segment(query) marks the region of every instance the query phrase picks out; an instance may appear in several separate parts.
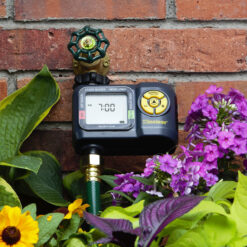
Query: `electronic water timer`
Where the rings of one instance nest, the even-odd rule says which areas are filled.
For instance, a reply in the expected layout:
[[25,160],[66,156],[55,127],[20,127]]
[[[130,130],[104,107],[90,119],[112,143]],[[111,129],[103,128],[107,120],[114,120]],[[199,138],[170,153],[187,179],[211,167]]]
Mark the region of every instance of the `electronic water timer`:
[[76,150],[80,155],[94,149],[104,155],[150,155],[159,153],[172,152],[175,148],[178,140],[177,121],[176,98],[174,91],[169,85],[162,83],[147,82],[134,85],[109,85],[109,79],[105,76],[109,68],[109,58],[106,52],[109,42],[105,37],[101,29],[94,29],[87,26],[76,32],[72,33],[71,40],[68,47],[74,58],[75,83],[73,97],[73,143]]
[[94,147],[101,151],[103,155],[140,155],[162,153],[169,151],[173,151],[177,143],[176,106],[176,99],[173,90],[167,85],[160,83],[145,83],[147,82],[136,85],[116,85],[112,86],[108,85],[101,86],[89,85],[82,85],[75,88],[73,99],[73,135],[75,148],[78,153],[82,153],[87,150]]

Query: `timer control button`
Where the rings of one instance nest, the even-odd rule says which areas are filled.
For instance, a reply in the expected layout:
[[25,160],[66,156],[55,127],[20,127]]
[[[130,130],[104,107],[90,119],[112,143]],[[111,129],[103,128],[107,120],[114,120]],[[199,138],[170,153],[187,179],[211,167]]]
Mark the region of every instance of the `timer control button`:
[[156,91],[152,90],[154,91],[150,91],[146,92],[143,96],[145,97],[143,98],[150,99],[153,97],[160,99],[161,99],[165,96],[164,95],[162,92],[158,91],[154,90]]
[[154,112],[154,108],[150,107],[148,103],[148,100],[143,97],[142,96],[141,103],[141,107],[143,110],[144,111],[149,114],[152,114],[153,116]]
[[149,105],[152,107],[157,107],[159,104],[159,99],[154,97],[149,100]]
[[166,97],[162,98],[164,99],[161,99],[160,105],[155,109],[155,113],[157,114],[161,114],[162,113],[166,110],[168,105],[168,101]]

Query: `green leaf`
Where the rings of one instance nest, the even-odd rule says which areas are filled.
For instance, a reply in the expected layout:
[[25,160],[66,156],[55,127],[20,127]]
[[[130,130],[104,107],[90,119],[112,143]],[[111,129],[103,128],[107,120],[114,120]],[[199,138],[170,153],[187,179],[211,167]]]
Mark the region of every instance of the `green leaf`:
[[[229,246],[230,241],[235,238],[236,234],[236,226],[233,220],[229,217],[222,215],[210,215],[202,224],[195,228],[189,231],[184,231],[184,229],[177,229],[171,233],[168,242],[167,247],[178,247],[187,246],[194,247],[198,246],[203,247],[201,246],[208,247],[218,247]],[[195,241],[195,240],[197,241],[197,246]]]
[[72,172],[63,177],[63,182],[64,188],[65,188],[73,199],[77,198],[77,196],[84,197],[82,198],[86,197],[83,195],[83,190],[86,190],[84,183],[85,183],[84,178],[84,176],[80,170],[79,170]]
[[[172,243],[171,244],[167,244],[166,247],[217,247],[215,246],[210,246],[205,236],[199,231],[193,230],[194,231],[189,231],[184,234],[176,241]],[[168,243],[169,243],[169,239],[168,238]]]
[[120,195],[125,198],[132,203],[135,201],[131,198],[131,197],[127,195],[123,192],[115,190],[111,190],[107,192],[110,193],[115,193]]
[[[31,80],[31,82],[24,87],[16,91],[12,94],[4,99],[0,103],[0,160],[6,164],[4,165],[10,164],[6,161],[19,154],[19,150],[21,145],[24,141],[45,117],[49,112],[51,108],[58,100],[60,96],[59,88],[46,66],[44,66],[42,70]],[[29,163],[25,165],[29,166]]]
[[0,165],[5,166],[7,166],[17,168],[25,169],[33,172],[37,174],[38,171],[42,163],[42,160],[39,158],[37,158],[25,155],[18,155],[9,159],[4,162],[0,162]]
[[204,233],[206,236],[211,246],[217,247],[226,246],[235,236],[237,232],[236,225],[234,221],[229,217],[228,217],[221,215],[211,215],[202,225]]
[[39,232],[39,240],[37,244],[34,246],[38,247],[42,245],[48,241],[56,231],[57,229],[57,228],[63,219],[64,218],[64,214],[58,213],[50,213],[39,218],[38,221],[40,231]]
[[118,178],[112,175],[102,175],[98,177],[105,182],[110,186],[112,187],[116,187],[118,185],[113,181],[117,179]]
[[59,245],[58,246],[58,241],[54,238],[53,238],[48,242],[47,247],[58,247]]
[[231,208],[231,216],[235,219],[237,226],[237,228],[241,236],[247,234],[247,187],[247,177],[245,176],[240,172],[238,172],[238,183],[237,188],[236,190],[233,204]]
[[23,213],[29,211],[31,216],[35,221],[36,219],[37,213],[37,209],[36,204],[33,203],[29,205],[24,208],[23,209],[22,211]]
[[188,230],[194,227],[196,227],[197,223],[204,217],[209,214],[214,213],[220,214],[222,215],[226,215],[226,213],[223,207],[215,203],[215,202],[203,200],[195,207],[192,210],[181,217],[168,224],[164,230],[163,229],[164,235],[168,235],[176,229],[180,228],[181,229],[186,229]]
[[133,224],[133,228],[135,228],[139,226],[139,220],[136,216],[140,214],[144,207],[144,201],[141,201],[137,203],[125,208],[118,206],[112,206],[107,208],[101,213],[101,217],[105,218],[118,219],[124,219],[128,220]]
[[[77,214],[73,214],[71,219],[67,222],[66,221],[64,225],[63,224],[64,229],[60,230],[61,235],[60,240],[67,240],[71,235],[76,233],[78,230],[80,223],[80,216]],[[67,223],[68,223],[68,225],[65,225]]]
[[210,190],[207,194],[208,197],[212,198],[212,200],[216,202],[222,200],[228,199],[232,199],[234,197],[235,191],[237,184],[236,182],[232,181],[221,181],[217,183],[210,189]]
[[232,239],[232,241],[227,245],[230,247],[240,247],[247,246],[247,238],[246,236],[241,238],[236,238]]
[[136,176],[132,176],[131,178],[136,180],[146,185],[153,185],[154,183],[154,175],[150,176],[149,178],[145,178]]
[[156,201],[158,199],[162,199],[156,196],[152,195],[151,195],[145,192],[141,191],[138,195],[134,202],[135,203],[136,203],[143,200],[145,201],[145,205],[147,205],[152,202]]
[[22,208],[21,203],[17,195],[13,189],[4,179],[0,177],[0,207],[3,206],[8,205],[13,207],[16,206]]
[[38,196],[47,202],[54,205],[59,206],[67,206],[68,202],[63,198],[62,189],[63,191],[62,181],[62,177],[61,168],[57,160],[50,153],[42,151],[33,151],[27,153],[31,156],[40,158],[42,161],[42,165],[39,170],[38,174],[31,174],[26,178],[24,180],[29,186],[32,191]]

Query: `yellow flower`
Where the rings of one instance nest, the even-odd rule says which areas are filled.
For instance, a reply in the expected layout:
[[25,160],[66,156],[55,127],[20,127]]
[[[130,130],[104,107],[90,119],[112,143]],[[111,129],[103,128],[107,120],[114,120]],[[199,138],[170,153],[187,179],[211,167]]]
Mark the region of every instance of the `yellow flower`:
[[78,213],[80,217],[83,217],[83,211],[85,211],[89,206],[88,204],[84,204],[82,205],[83,200],[81,199],[76,199],[75,201],[68,206],[68,210],[69,212],[65,215],[64,219],[71,219],[72,215],[73,214]]
[[38,222],[33,219],[28,212],[21,214],[21,209],[18,207],[13,207],[5,206],[0,213],[0,247],[33,247],[38,241],[38,232],[39,234]]

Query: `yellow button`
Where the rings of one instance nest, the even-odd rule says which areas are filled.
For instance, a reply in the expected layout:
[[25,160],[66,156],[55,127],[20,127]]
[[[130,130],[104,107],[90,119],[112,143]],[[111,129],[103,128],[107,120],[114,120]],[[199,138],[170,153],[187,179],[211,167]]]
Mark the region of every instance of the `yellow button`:
[[158,91],[149,91],[145,93],[144,96],[146,99],[151,99],[149,98],[155,97],[159,99],[161,99],[165,96],[164,95],[162,92]]
[[159,104],[159,99],[153,97],[153,99],[152,97],[149,101],[149,105],[152,107],[157,107]]
[[168,101],[166,97],[162,99],[161,100],[160,105],[155,109],[155,113],[157,114],[161,114],[162,113],[166,110],[168,103]]
[[153,114],[154,113],[154,109],[153,108],[149,106],[147,99],[143,98],[141,100],[141,106],[144,111],[149,114]]

